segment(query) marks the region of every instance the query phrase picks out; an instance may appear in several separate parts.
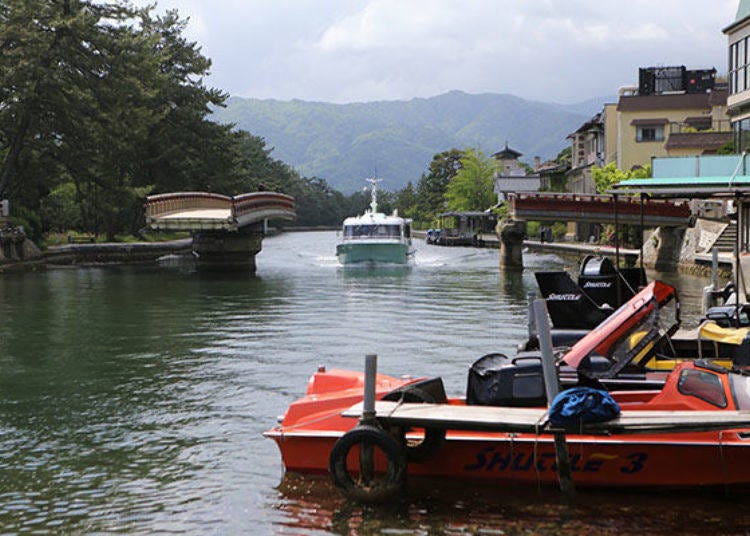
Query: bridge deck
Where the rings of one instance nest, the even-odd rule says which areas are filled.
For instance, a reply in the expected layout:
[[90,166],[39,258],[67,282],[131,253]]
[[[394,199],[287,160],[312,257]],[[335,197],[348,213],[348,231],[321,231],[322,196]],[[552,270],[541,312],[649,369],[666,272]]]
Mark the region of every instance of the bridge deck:
[[619,223],[639,225],[642,219],[645,226],[667,226],[682,227],[690,225],[692,214],[688,203],[646,199],[642,205],[640,200],[627,197],[619,197],[616,204],[612,195],[591,195],[564,193],[529,193],[519,192],[508,196],[511,217],[517,220],[546,221],[566,221],[614,223],[616,212]]
[[260,192],[244,194],[234,197],[204,192],[179,192],[149,196],[145,205],[147,222],[154,230],[179,230],[188,231],[211,230],[234,232],[243,227],[257,223],[267,219],[294,219],[296,215],[294,198],[275,192]]
[[166,220],[193,219],[222,220],[230,220],[232,217],[231,210],[227,209],[195,209],[197,210],[192,210],[177,212],[160,216],[161,219]]

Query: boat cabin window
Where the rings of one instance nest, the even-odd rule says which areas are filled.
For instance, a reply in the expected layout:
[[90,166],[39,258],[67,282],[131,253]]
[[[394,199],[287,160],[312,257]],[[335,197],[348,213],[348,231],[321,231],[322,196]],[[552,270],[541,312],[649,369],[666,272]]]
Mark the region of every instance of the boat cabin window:
[[750,410],[750,376],[735,374],[730,374],[729,376],[731,388],[738,410]]
[[685,395],[697,397],[718,407],[723,408],[727,407],[727,399],[719,376],[710,372],[694,369],[686,369],[681,371],[677,386],[679,392]]
[[398,238],[401,236],[400,225],[355,225],[345,227],[344,232],[344,236],[348,238],[372,237],[379,238]]

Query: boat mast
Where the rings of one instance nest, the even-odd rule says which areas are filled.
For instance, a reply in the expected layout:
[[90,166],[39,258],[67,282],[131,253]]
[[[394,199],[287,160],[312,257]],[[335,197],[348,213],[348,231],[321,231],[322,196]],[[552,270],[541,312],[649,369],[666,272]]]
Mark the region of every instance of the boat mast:
[[371,200],[370,207],[373,214],[377,212],[377,183],[383,179],[372,178],[366,179],[371,185]]

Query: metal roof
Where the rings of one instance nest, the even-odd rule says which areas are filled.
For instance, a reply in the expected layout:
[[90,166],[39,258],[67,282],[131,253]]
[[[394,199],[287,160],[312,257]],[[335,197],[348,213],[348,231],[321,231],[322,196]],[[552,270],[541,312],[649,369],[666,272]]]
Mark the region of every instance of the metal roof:
[[652,197],[687,198],[734,197],[743,197],[750,194],[750,176],[746,175],[736,176],[681,177],[659,178],[629,179],[619,182],[609,194],[644,194]]
[[463,212],[457,211],[452,211],[439,214],[438,217],[464,217],[462,216],[470,217],[474,217],[493,218],[496,216],[490,212],[474,211],[467,211]]
[[750,0],[740,0],[740,1],[735,19],[736,20],[723,29],[723,33],[729,33],[735,29],[743,24],[750,16]]

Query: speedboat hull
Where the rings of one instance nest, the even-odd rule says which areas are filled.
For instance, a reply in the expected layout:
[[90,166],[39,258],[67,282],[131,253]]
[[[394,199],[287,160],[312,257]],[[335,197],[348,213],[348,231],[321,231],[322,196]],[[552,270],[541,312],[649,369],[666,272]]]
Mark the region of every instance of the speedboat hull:
[[378,264],[407,264],[411,256],[411,252],[408,244],[400,242],[362,242],[351,241],[337,245],[336,251],[339,262],[344,265],[369,263]]
[[[599,437],[595,436],[567,435],[572,475],[576,485],[596,487],[707,487],[750,484],[750,440],[742,439],[741,432],[705,432],[664,435]],[[509,483],[559,485],[559,480],[556,463],[554,441],[550,435],[449,431],[436,457],[422,462],[408,464],[408,475],[415,476]],[[311,433],[271,430],[265,434],[276,440],[287,471],[316,474],[329,472],[329,455],[343,432],[330,430]],[[385,470],[385,460],[376,458],[376,469]],[[350,469],[356,470],[358,459],[349,460]]]
[[[746,428],[717,430],[711,431],[681,431],[638,433],[568,433],[566,437],[573,479],[576,485],[598,487],[685,487],[750,486],[750,431]],[[549,432],[503,432],[475,429],[460,429],[447,425],[445,435],[422,459],[409,459],[404,471],[410,476],[552,485],[559,485],[554,439]],[[359,424],[357,419],[344,414],[362,399],[363,373],[351,371],[320,371],[311,378],[306,396],[292,403],[280,424],[263,434],[277,443],[286,471],[305,473],[328,473],[331,466],[331,455],[340,439]],[[737,410],[733,392],[748,388],[746,380],[737,375],[730,381],[728,374],[686,363],[679,366],[661,391],[626,391],[613,393],[623,411],[661,412],[667,417],[671,411],[697,411],[707,419],[720,418],[723,410]],[[375,397],[382,399],[392,393],[421,387],[423,379],[400,379],[378,374]],[[401,434],[407,444],[427,440],[429,432],[415,426],[405,429],[389,428],[387,418],[382,424],[383,434]],[[359,470],[359,454],[354,450],[346,459],[346,466],[353,474]],[[374,460],[374,470],[385,473],[389,460],[379,451]],[[453,398],[436,403],[448,406],[466,406],[466,400]],[[750,404],[750,392],[742,395]]]

